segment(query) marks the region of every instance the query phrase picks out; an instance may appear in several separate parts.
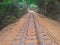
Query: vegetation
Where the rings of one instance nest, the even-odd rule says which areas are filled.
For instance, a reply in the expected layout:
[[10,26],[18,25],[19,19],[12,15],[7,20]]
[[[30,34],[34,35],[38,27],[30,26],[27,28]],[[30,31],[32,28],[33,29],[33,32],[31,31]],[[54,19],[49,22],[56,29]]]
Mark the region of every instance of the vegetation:
[[28,4],[31,5],[31,4],[38,5],[36,6],[38,7],[33,9],[38,9],[38,13],[41,13],[48,17],[56,20],[60,22],[60,0],[28,0]]
[[34,1],[38,6],[40,9],[39,13],[41,13],[50,18],[54,19],[58,21],[60,21],[60,0],[34,0]]
[[20,1],[22,2],[18,2],[17,0],[0,0],[0,29],[1,29],[9,24],[13,22],[17,19],[21,17],[26,13],[27,13],[27,7],[26,7],[24,2]]
[[33,9],[34,10],[39,12],[37,13],[41,13],[50,18],[54,19],[58,21],[60,21],[60,0],[0,0],[0,29],[15,21],[16,19],[22,17],[24,13],[25,14],[27,12],[27,8]]

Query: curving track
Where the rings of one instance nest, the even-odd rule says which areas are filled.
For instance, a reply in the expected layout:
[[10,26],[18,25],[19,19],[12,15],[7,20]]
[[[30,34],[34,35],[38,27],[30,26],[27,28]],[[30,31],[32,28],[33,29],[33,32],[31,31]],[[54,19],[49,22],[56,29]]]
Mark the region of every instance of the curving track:
[[36,18],[37,17],[33,14],[35,13],[30,13],[28,17],[27,18],[27,19],[22,28],[18,33],[13,41],[11,45],[59,45],[57,43],[49,33],[48,31],[43,29],[43,27],[41,27],[41,26]]

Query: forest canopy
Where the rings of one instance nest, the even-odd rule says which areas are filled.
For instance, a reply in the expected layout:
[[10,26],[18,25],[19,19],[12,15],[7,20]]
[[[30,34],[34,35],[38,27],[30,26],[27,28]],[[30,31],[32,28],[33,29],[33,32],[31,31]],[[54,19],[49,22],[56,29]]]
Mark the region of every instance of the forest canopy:
[[13,22],[17,19],[21,17],[26,13],[27,13],[27,10],[31,8],[32,9],[38,12],[39,13],[43,14],[48,17],[54,19],[58,21],[60,21],[60,0],[0,0],[0,29],[6,26],[12,22]]

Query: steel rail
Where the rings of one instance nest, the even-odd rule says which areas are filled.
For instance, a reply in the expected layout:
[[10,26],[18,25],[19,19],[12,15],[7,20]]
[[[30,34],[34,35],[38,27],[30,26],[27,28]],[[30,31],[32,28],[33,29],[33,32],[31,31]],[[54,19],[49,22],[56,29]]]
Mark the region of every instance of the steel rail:
[[23,28],[24,31],[22,39],[20,43],[20,45],[24,45],[24,43],[26,32],[28,29],[30,18],[32,16],[28,15],[30,16],[28,17],[24,27]]
[[40,28],[35,16],[32,14],[32,15],[34,22],[36,31],[38,35],[39,45],[43,45],[42,41],[41,40],[39,28]]
[[[40,45],[43,45],[43,42],[41,41],[40,30],[39,32],[40,28],[39,30],[40,26],[40,25],[37,20],[35,15],[33,13],[34,24],[35,22],[35,27],[37,32]],[[52,38],[55,42],[53,42],[57,45],[59,44],[55,41],[55,39],[50,35],[49,31],[47,34],[51,40],[51,36]],[[49,33],[49,34],[48,35],[48,33]]]

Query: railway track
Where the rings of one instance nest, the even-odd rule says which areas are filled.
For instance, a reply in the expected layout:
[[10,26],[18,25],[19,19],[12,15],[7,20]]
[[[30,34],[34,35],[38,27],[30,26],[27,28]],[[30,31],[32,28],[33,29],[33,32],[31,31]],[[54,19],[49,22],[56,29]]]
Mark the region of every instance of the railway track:
[[52,39],[51,35],[47,32],[49,31],[44,30],[42,26],[42,29],[38,22],[35,15],[32,13],[30,13],[30,14],[27,18],[26,22],[25,22],[23,27],[22,28],[18,33],[14,40],[13,41],[11,45],[58,45],[54,39]]

